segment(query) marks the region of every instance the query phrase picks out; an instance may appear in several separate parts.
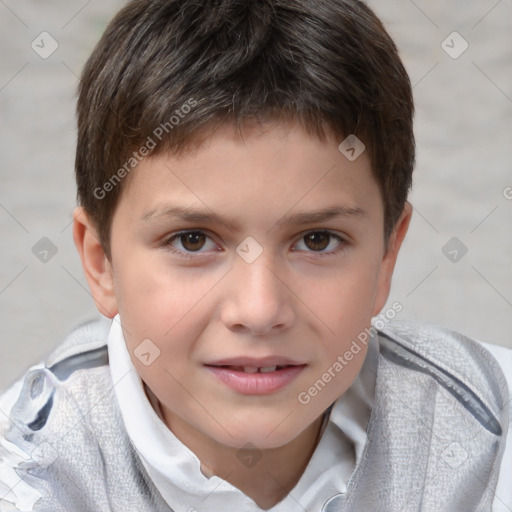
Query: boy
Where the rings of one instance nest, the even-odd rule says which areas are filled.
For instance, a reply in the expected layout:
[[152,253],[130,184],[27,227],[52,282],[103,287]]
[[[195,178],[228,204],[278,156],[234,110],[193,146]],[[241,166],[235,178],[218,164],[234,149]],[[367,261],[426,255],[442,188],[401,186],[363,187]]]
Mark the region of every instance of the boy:
[[[401,324],[371,328],[371,318],[383,311],[388,296],[394,265],[412,213],[407,198],[414,161],[413,107],[410,83],[391,40],[371,11],[358,0],[280,0],[248,1],[135,0],[114,18],[87,64],[80,83],[76,169],[79,204],[74,216],[74,238],[97,309],[110,320],[81,325],[57,350],[4,394],[0,472],[0,510],[75,511],[292,511],[511,511],[512,450],[508,442],[511,351],[483,345],[441,328]],[[389,319],[401,309],[396,303],[383,314]]]

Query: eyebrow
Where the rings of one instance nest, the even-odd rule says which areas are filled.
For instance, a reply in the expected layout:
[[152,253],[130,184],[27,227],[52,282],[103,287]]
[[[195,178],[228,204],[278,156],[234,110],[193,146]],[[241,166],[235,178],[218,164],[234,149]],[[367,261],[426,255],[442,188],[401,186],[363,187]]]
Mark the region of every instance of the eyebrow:
[[[216,224],[222,224],[232,231],[236,230],[235,224],[226,218],[208,209],[201,209],[193,207],[187,207],[175,205],[160,205],[148,211],[142,215],[141,220],[145,223],[169,218],[176,219],[190,223]],[[292,215],[284,215],[275,225],[294,225],[313,224],[339,217],[352,218],[367,217],[367,212],[361,208],[338,205],[335,205],[321,209],[297,213]]]
[[336,205],[322,209],[305,212],[301,212],[282,219],[278,224],[282,224],[282,223],[294,225],[317,223],[339,217],[363,217],[367,216],[367,212],[359,207],[352,207],[337,205]]

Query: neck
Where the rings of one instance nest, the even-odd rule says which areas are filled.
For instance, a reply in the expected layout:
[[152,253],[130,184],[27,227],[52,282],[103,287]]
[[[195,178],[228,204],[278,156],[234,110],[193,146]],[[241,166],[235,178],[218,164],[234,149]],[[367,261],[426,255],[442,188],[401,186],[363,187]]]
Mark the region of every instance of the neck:
[[248,446],[241,449],[228,446],[218,443],[161,408],[166,423],[180,441],[194,452],[201,462],[201,471],[206,477],[217,476],[228,482],[248,496],[261,508],[266,510],[277,504],[290,492],[300,479],[314,451],[319,440],[319,434],[323,419],[323,415],[318,418],[293,440],[286,445],[271,449],[261,450]]

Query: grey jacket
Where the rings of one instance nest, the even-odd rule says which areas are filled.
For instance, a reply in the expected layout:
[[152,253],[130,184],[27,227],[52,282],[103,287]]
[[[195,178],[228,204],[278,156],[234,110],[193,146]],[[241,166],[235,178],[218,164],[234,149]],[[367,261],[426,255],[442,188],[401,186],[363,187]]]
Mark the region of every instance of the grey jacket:
[[[322,507],[322,512],[490,512],[509,423],[508,390],[505,378],[496,360],[479,344],[459,334],[435,327],[398,325],[378,335],[380,351],[374,403],[367,430],[368,437],[361,460],[349,480],[346,493],[334,496]],[[108,327],[105,323],[93,322],[79,327],[47,359],[44,368],[32,370],[25,375],[19,396],[10,413],[9,427],[3,434],[3,465],[8,460],[26,488],[34,490],[39,498],[30,510],[45,512],[184,512],[190,509],[185,502],[180,510],[171,511],[148,475],[126,432],[116,399],[108,364],[107,339]],[[21,461],[5,451],[14,446],[27,455]]]

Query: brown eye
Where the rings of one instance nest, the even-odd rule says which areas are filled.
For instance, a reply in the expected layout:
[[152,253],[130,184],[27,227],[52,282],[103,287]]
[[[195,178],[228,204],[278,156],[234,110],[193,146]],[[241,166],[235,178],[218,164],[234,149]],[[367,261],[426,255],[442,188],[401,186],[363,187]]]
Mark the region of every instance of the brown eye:
[[185,257],[199,257],[218,252],[219,248],[213,239],[208,234],[198,230],[199,231],[185,231],[177,233],[162,244],[172,250],[172,252]]
[[311,231],[303,236],[295,245],[293,249],[320,256],[327,256],[335,254],[342,249],[343,249],[346,244],[345,240],[335,233],[328,231],[318,230],[320,231]]
[[315,233],[310,233],[304,236],[304,240],[305,244],[310,250],[315,251],[323,251],[328,247],[332,237],[331,233],[321,232],[313,232]]
[[191,252],[198,251],[204,247],[207,237],[203,233],[197,232],[190,232],[188,233],[184,233],[179,236],[180,241],[184,249]]

